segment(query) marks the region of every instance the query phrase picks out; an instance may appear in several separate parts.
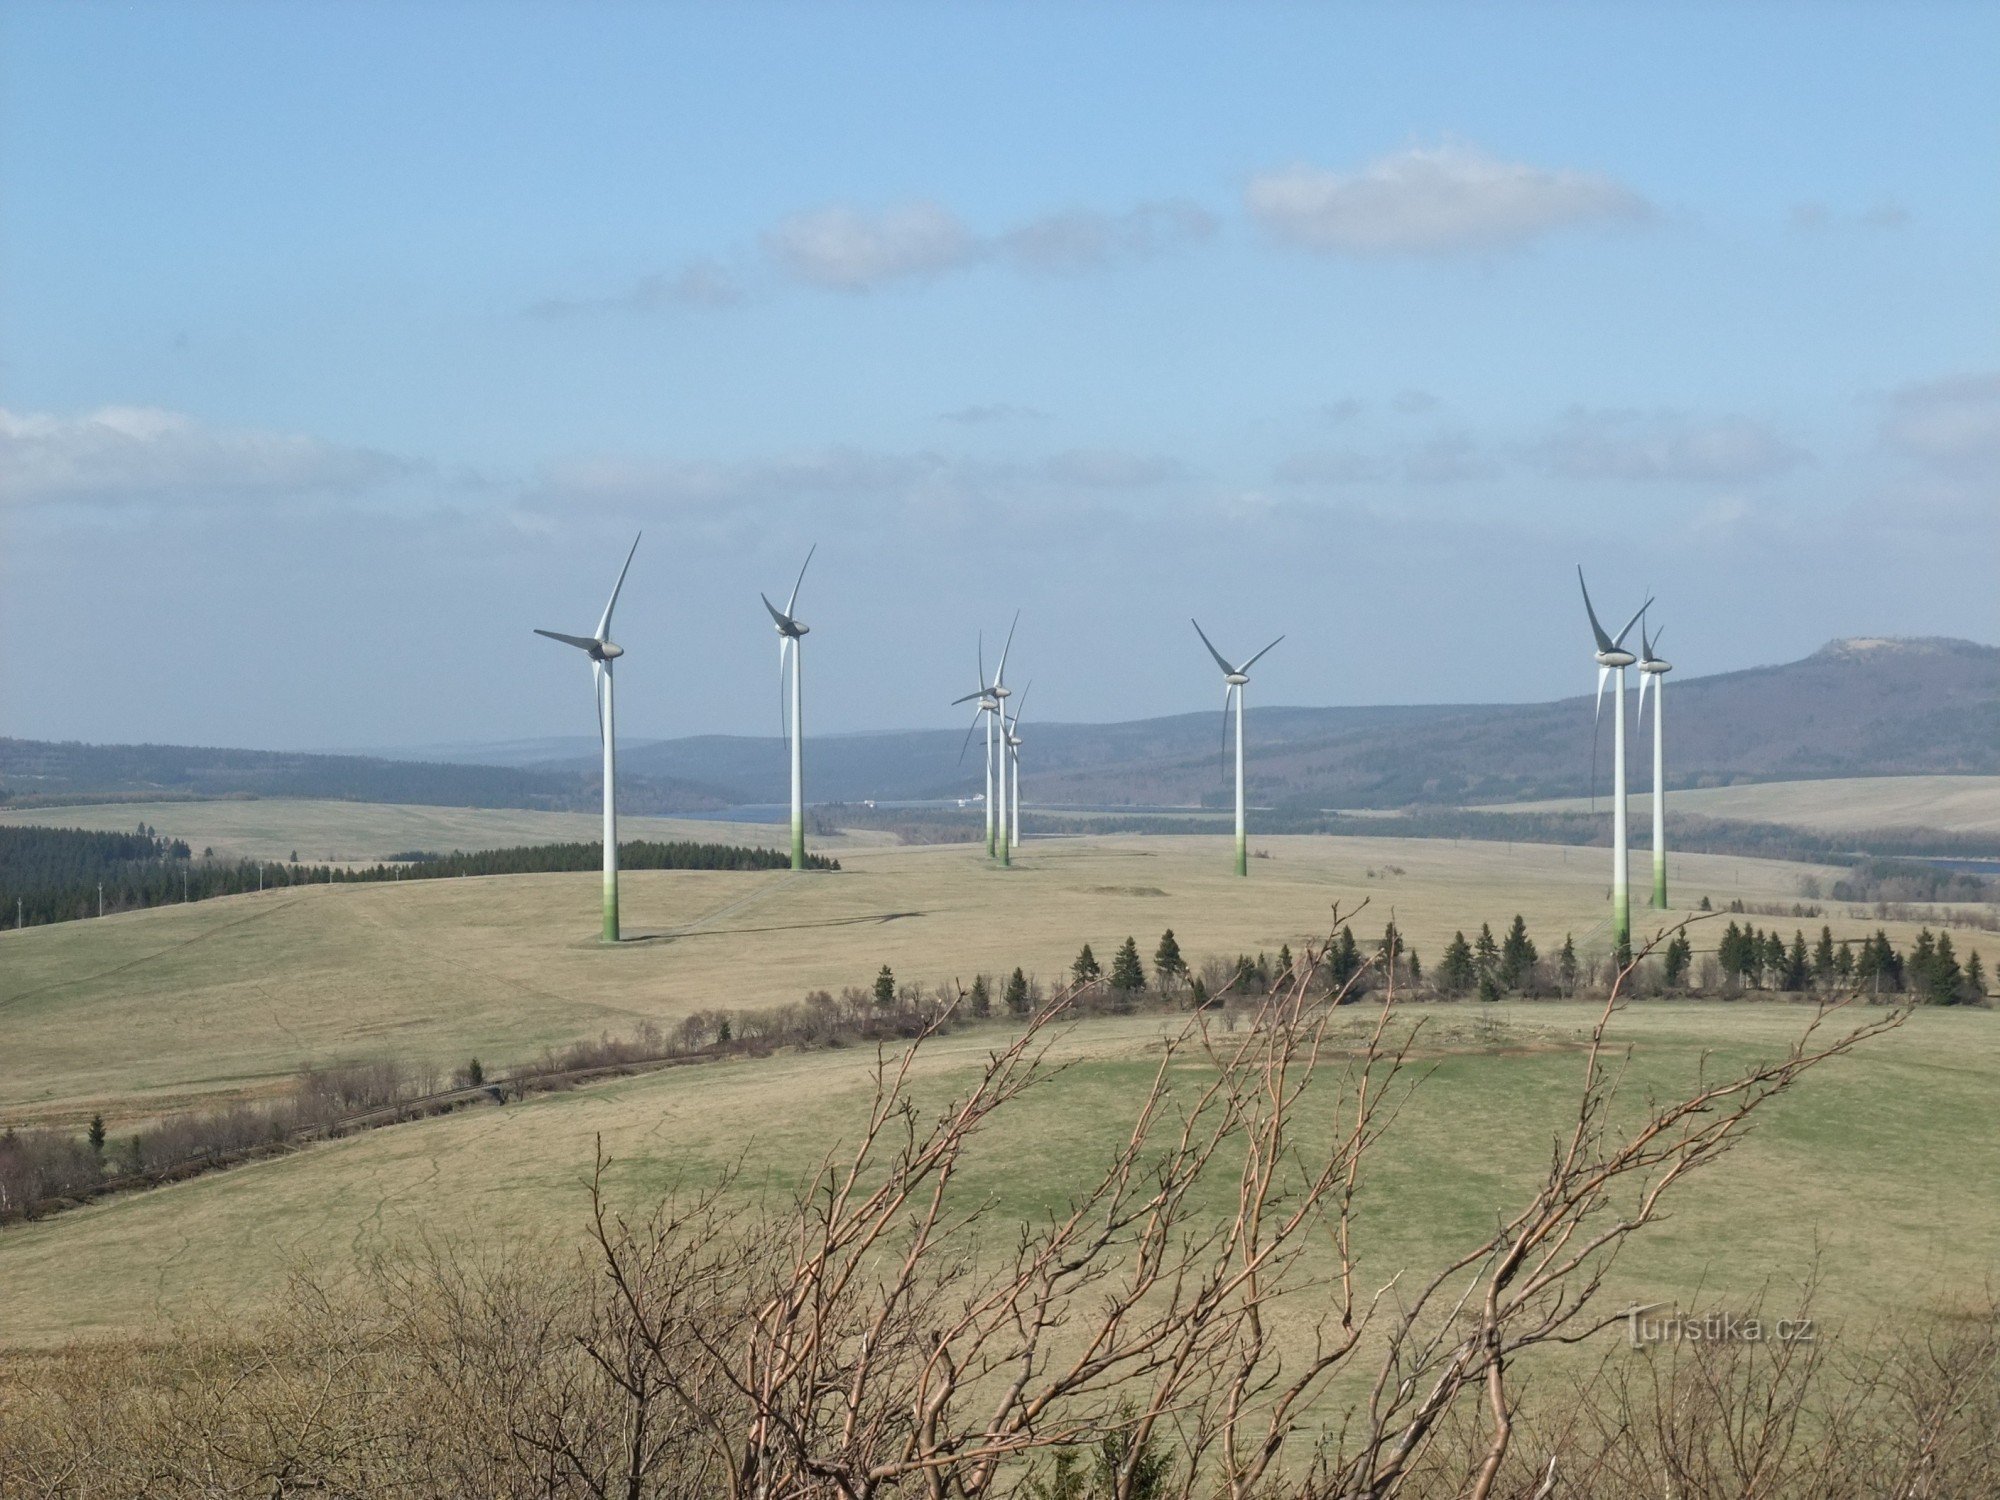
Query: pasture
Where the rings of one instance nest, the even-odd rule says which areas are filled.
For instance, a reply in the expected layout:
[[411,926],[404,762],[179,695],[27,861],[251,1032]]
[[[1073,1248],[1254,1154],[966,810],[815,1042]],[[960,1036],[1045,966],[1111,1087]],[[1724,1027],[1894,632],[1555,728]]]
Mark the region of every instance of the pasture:
[[[1819,833],[1862,832],[1915,829],[2000,836],[2000,776],[1913,775],[1754,783],[1668,791],[1669,810],[1723,819],[1736,819],[1788,825]],[[1593,806],[1589,798],[1569,798],[1533,802],[1496,804],[1476,810],[1495,812],[1582,812]],[[1651,790],[1630,794],[1629,803],[1634,820],[1650,819]],[[1594,804],[1603,809],[1609,799],[1600,797]],[[1634,831],[1650,825],[1640,820]],[[1635,761],[1635,776],[1644,774]]]
[[[622,882],[626,942],[609,951],[596,941],[598,877],[593,873],[294,888],[0,933],[0,1124],[84,1122],[100,1110],[114,1126],[205,1098],[259,1093],[306,1063],[384,1056],[451,1069],[473,1055],[500,1067],[562,1042],[676,1021],[697,1010],[764,1006],[871,981],[884,963],[905,983],[937,984],[1020,968],[1055,981],[1086,941],[1104,963],[1129,934],[1148,960],[1163,928],[1174,928],[1187,959],[1277,950],[1324,934],[1335,902],[1356,917],[1357,937],[1375,938],[1392,914],[1426,963],[1434,961],[1455,928],[1502,927],[1518,911],[1548,954],[1572,931],[1582,952],[1603,952],[1608,857],[1599,851],[1473,842],[1287,837],[1261,838],[1248,880],[1232,876],[1226,838],[1175,836],[1030,841],[1011,870],[987,866],[980,848],[954,845],[842,849],[842,873],[629,871]],[[1789,903],[1805,866],[1723,856],[1676,857],[1674,899]],[[1834,920],[1837,936],[1873,931],[1865,915]],[[1637,908],[1635,932],[1650,932],[1658,918]]]
[[[870,1054],[860,1049],[706,1064],[378,1131],[0,1232],[0,1343],[22,1348],[87,1335],[139,1335],[156,1320],[257,1305],[302,1266],[333,1273],[424,1236],[488,1249],[509,1240],[576,1242],[587,1217],[584,1184],[598,1137],[616,1160],[607,1181],[618,1206],[641,1209],[671,1182],[711,1183],[740,1163],[740,1191],[786,1190],[853,1131],[868,1099]],[[2000,1201],[1970,1186],[2000,1179],[2000,1032],[1989,1012],[1928,1011],[1853,1057],[1832,1062],[1774,1105],[1726,1164],[1692,1182],[1673,1213],[1617,1262],[1606,1303],[1671,1299],[1696,1308],[1739,1308],[1765,1288],[1783,1306],[1816,1258],[1823,1283],[1817,1309],[1830,1326],[1918,1309],[2000,1272]],[[1572,1103],[1591,1006],[1511,1003],[1419,1008],[1428,1031],[1418,1061],[1432,1069],[1365,1174],[1358,1237],[1371,1286],[1477,1238],[1497,1210],[1521,1201]],[[1071,1068],[992,1125],[960,1186],[966,1203],[988,1199],[998,1225],[1057,1208],[1120,1139],[1174,1019],[1151,1016],[1081,1022],[1055,1048]],[[1626,1010],[1613,1034],[1632,1049],[1631,1098],[1781,1050],[1807,1019],[1799,1006],[1651,1003]],[[944,1036],[926,1054],[920,1089],[931,1099],[966,1086],[1002,1031],[997,1023]],[[1231,1190],[1227,1171],[1208,1187],[1221,1213]],[[1345,1018],[1350,1037],[1368,1017]]]

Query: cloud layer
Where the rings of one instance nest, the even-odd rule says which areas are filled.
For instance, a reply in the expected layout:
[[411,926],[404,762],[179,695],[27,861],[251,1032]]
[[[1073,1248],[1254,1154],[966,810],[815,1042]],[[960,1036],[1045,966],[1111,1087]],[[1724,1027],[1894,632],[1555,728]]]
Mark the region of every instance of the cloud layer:
[[237,502],[323,494],[352,494],[410,471],[410,465],[385,454],[296,435],[215,429],[182,414],[147,407],[106,407],[83,415],[19,414],[0,409],[0,495],[17,504],[64,502],[96,504]]
[[1654,212],[1641,195],[1605,176],[1504,161],[1470,146],[1451,145],[1409,149],[1382,157],[1348,175],[1304,164],[1254,175],[1245,189],[1244,204],[1251,217],[1277,240],[1314,252],[1367,256],[1468,253],[1516,245],[1559,229],[1589,225],[1645,223]]

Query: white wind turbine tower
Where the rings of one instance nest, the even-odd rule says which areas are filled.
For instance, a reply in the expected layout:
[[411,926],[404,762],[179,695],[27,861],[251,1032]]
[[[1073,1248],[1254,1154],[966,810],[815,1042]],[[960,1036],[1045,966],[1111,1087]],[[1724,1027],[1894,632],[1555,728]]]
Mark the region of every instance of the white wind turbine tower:
[[996,798],[995,760],[996,720],[1004,719],[1004,702],[1011,692],[1004,684],[1004,668],[1019,615],[1016,611],[993,681],[986,682],[983,661],[983,632],[980,639],[978,667],[980,685],[975,692],[953,701],[953,707],[977,700],[975,719],[961,748],[961,762],[972,733],[985,717],[986,736],[985,829],[988,857],[993,857],[997,851],[1004,862],[1011,862],[1006,833],[1006,812],[1003,802],[997,808],[999,839],[996,847]]
[[586,651],[592,664],[603,759],[603,800],[602,823],[603,863],[603,904],[602,935],[604,942],[619,942],[618,875],[618,848],[616,822],[614,693],[613,664],[624,650],[610,640],[611,618],[634,553],[643,532],[633,542],[596,630],[592,637],[578,637],[538,628],[533,632]]
[[1660,636],[1648,636],[1646,623],[1641,619],[1642,649],[1637,665],[1640,674],[1638,716],[1643,724],[1648,683],[1652,683],[1654,694],[1652,790],[1653,878],[1652,906],[1659,909],[1667,908],[1667,881],[1664,824],[1665,785],[1663,743],[1664,676],[1672,670],[1671,664],[1654,653]]
[[1243,716],[1244,712],[1244,689],[1247,684],[1249,668],[1284,638],[1282,634],[1241,665],[1233,665],[1218,652],[1196,621],[1190,621],[1225,677],[1224,734],[1228,733],[1228,716],[1232,694],[1235,701],[1235,852],[1236,874],[1247,877],[1247,841],[1245,805]]
[[793,614],[802,580],[817,547],[813,544],[783,611],[778,610],[764,594],[759,594],[774,622],[780,638],[780,681],[782,706],[788,655],[790,670],[790,724],[791,863],[794,870],[806,869],[805,839],[803,817],[801,639],[810,629]]
[[1032,681],[1023,690],[1015,704],[1013,718],[1005,723],[1003,739],[1006,752],[1005,769],[1011,780],[1011,830],[1012,847],[1019,848],[1021,840],[1021,812],[1019,782],[1020,763],[1020,749],[1023,743],[1018,730],[1027,695],[1032,686]]
[[1640,607],[1615,638],[1607,635],[1595,615],[1579,565],[1579,581],[1597,648],[1593,656],[1599,666],[1596,713],[1600,716],[1604,685],[1615,669],[1616,675],[1614,746],[1614,846],[1612,930],[1614,948],[1621,962],[1630,949],[1630,927],[1627,781],[1624,708],[1625,698],[1625,669],[1637,659],[1622,643],[1652,601]]

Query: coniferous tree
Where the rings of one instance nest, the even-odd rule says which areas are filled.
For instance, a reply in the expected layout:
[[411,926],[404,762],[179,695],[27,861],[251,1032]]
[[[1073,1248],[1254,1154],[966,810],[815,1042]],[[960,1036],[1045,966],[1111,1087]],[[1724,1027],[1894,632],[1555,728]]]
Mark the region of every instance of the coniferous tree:
[[1810,958],[1802,930],[1795,930],[1795,936],[1790,949],[1786,952],[1782,972],[1782,988],[1789,992],[1801,992],[1807,988],[1811,973]]
[[1145,989],[1145,975],[1134,939],[1129,935],[1115,955],[1113,967],[1109,983],[1112,989],[1129,994]]
[[873,1001],[877,1006],[885,1009],[893,1006],[896,999],[896,985],[891,967],[885,963],[880,970],[874,981],[872,993]]
[[1580,966],[1573,939],[1573,935],[1566,933],[1564,945],[1559,954],[1557,964],[1558,982],[1566,996],[1576,989],[1580,973]]
[[1765,937],[1763,955],[1763,972],[1773,987],[1790,988],[1784,983],[1787,972],[1788,962],[1786,946],[1775,928]]
[[733,1039],[733,1029],[729,1017],[725,1015],[720,1021],[717,1028],[717,1045],[728,1045]]
[[1829,925],[1824,925],[1814,950],[1812,964],[1812,973],[1815,984],[1822,988],[1829,987],[1835,979],[1836,955]]
[[1854,978],[1856,973],[1856,960],[1849,940],[1843,939],[1839,945],[1834,957],[1833,969],[1837,984],[1844,989]]
[[1975,948],[1969,952],[1964,969],[1964,981],[1967,997],[1975,1002],[1985,997],[1985,980],[1982,961],[1978,952]]
[[1405,952],[1405,961],[1407,965],[1410,981],[1413,986],[1421,984],[1423,972],[1421,961],[1417,952],[1414,948],[1407,948]]
[[95,1156],[102,1157],[106,1136],[106,1128],[101,1114],[94,1114],[89,1125],[87,1138],[90,1149]]
[[1528,936],[1523,917],[1517,913],[1501,948],[1498,978],[1504,988],[1518,991],[1526,988],[1532,980],[1534,967],[1538,959],[1536,947]]
[[1475,959],[1481,974],[1495,972],[1499,964],[1499,948],[1491,931],[1490,923],[1482,923],[1480,934],[1474,945]]
[[987,1018],[992,1012],[990,988],[986,977],[982,974],[976,976],[968,994],[968,1003],[970,1012],[973,1017],[981,1019]]
[[1441,958],[1436,974],[1438,988],[1447,995],[1455,996],[1465,993],[1475,985],[1478,976],[1471,948],[1462,930],[1457,932]]
[[1664,952],[1664,979],[1668,990],[1684,989],[1691,964],[1692,950],[1686,931],[1681,931],[1669,940]]
[[1156,977],[1162,985],[1183,978],[1187,972],[1187,966],[1172,929],[1170,928],[1164,932],[1156,949],[1154,964]]
[[1496,1002],[1500,1000],[1501,993],[1496,973],[1491,969],[1480,969],[1478,975],[1478,999],[1483,1002]]
[[1281,983],[1290,976],[1293,965],[1293,957],[1288,942],[1281,945],[1276,967],[1276,973]]
[[1190,980],[1190,1004],[1197,1009],[1204,1008],[1208,1003],[1209,999],[1205,983],[1198,975]]
[[1092,983],[1101,976],[1101,968],[1093,953],[1090,945],[1086,942],[1071,966],[1072,981],[1080,985]]
[[1029,1009],[1029,990],[1023,970],[1018,966],[1008,980],[1003,995],[1004,1002],[1009,1012],[1016,1016],[1025,1016]]
[[1928,970],[1924,978],[1928,997],[1935,1003],[1948,1005],[1958,1003],[1963,975],[1955,954],[1949,932],[1940,932]]

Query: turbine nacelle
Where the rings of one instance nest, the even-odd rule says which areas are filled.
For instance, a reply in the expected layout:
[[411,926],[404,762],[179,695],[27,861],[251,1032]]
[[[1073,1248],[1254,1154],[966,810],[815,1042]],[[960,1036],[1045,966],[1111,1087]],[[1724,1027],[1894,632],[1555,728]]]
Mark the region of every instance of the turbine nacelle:
[[1239,687],[1246,684],[1249,680],[1247,675],[1239,671],[1232,671],[1225,676],[1225,682],[1232,687]]
[[590,654],[594,660],[610,660],[621,656],[625,653],[622,647],[610,641],[599,641]]
[[1632,666],[1638,659],[1632,652],[1621,650],[1600,651],[1594,654],[1594,660],[1601,666],[1608,669],[1622,668]]

